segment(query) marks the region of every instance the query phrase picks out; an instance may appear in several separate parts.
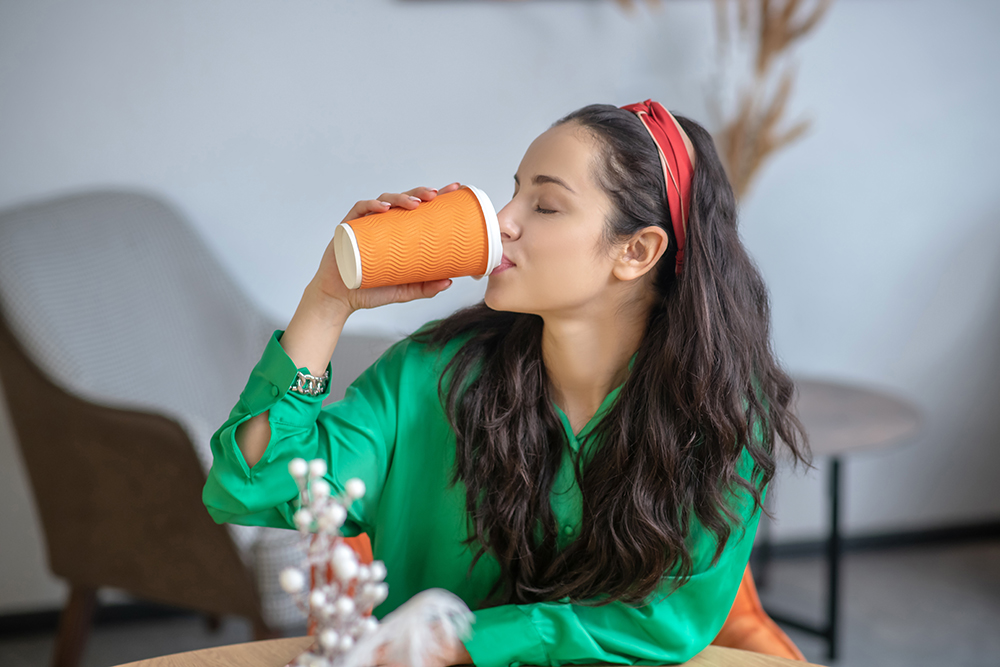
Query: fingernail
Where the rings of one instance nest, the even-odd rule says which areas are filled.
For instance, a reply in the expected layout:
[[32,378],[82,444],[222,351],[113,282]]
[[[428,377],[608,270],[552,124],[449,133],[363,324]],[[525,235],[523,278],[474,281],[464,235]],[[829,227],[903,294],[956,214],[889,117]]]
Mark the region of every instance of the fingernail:
[[382,201],[380,199],[379,203],[383,206],[387,207],[391,206],[388,202]]
[[434,188],[436,189],[430,189],[431,192],[433,192],[437,193],[438,191],[438,189]]
[[410,200],[419,203],[423,201],[418,197],[414,196],[410,196],[409,198]]

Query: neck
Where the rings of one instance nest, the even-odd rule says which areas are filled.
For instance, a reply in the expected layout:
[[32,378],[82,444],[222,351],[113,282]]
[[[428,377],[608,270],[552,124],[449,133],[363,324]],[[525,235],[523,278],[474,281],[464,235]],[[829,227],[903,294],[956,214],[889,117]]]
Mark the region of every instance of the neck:
[[592,418],[608,393],[623,382],[627,378],[629,360],[638,348],[644,332],[648,308],[636,307],[623,312],[615,308],[604,308],[601,313],[543,315],[542,356],[551,385],[554,401],[567,416],[575,434]]

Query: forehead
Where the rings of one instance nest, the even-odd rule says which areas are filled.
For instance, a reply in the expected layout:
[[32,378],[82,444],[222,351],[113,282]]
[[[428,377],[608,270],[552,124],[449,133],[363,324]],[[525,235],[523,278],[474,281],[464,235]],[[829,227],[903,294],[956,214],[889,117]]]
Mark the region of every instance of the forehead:
[[594,163],[599,154],[596,140],[585,129],[574,123],[567,123],[549,129],[534,140],[527,150],[517,173],[522,186],[538,174],[557,177],[563,180],[577,193],[581,193],[587,189],[597,186],[592,176]]

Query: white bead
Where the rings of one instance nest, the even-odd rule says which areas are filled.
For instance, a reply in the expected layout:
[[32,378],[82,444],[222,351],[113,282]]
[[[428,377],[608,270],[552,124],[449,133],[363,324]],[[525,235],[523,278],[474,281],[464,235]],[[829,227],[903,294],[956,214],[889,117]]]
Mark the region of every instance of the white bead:
[[345,486],[345,490],[348,496],[353,499],[358,499],[364,496],[366,489],[364,482],[358,478],[353,478],[348,480]]
[[301,571],[293,567],[283,569],[279,577],[280,585],[285,592],[292,594],[302,591],[305,586],[305,576]]
[[309,462],[309,476],[314,479],[319,478],[325,475],[327,471],[327,465],[324,459],[314,459]]
[[321,609],[326,602],[326,594],[321,590],[313,590],[309,598],[311,607],[315,609]]
[[346,583],[356,578],[359,567],[356,561],[343,559],[345,560],[334,561],[334,567],[338,579],[342,582]]
[[371,569],[366,565],[359,565],[356,577],[359,582],[365,582],[369,580],[371,575]]
[[338,527],[342,525],[346,519],[347,513],[343,506],[337,504],[333,504],[326,510],[333,524]]
[[349,636],[345,635],[340,638],[339,645],[340,650],[345,652],[350,650],[354,645],[354,640]]
[[319,518],[319,527],[332,533],[334,528],[339,528],[344,525],[344,521],[347,517],[347,510],[335,503],[324,509]]
[[362,625],[363,635],[367,636],[377,631],[379,626],[379,622],[375,617],[369,616],[362,621]]
[[295,458],[290,461],[288,468],[291,475],[297,479],[304,478],[308,471],[308,465],[303,458]]
[[336,631],[332,629],[326,629],[320,633],[319,641],[322,646],[327,649],[331,649],[335,647],[340,637]]
[[384,583],[378,583],[373,588],[373,596],[374,606],[376,606],[385,600],[388,595],[388,586]]
[[343,507],[337,504],[332,504],[322,510],[317,520],[320,529],[327,532],[334,533],[344,522],[346,518],[346,512]]
[[346,616],[354,612],[356,608],[354,601],[350,597],[342,596],[335,602],[337,614]]
[[383,581],[387,574],[386,567],[382,561],[373,561],[369,567],[370,573],[370,577],[372,581]]
[[313,500],[324,499],[330,496],[331,490],[329,483],[322,479],[317,479],[310,484],[310,490]]
[[338,542],[334,548],[332,554],[331,559],[334,563],[342,561],[356,561],[357,557],[353,549],[344,542]]
[[310,529],[313,519],[312,513],[307,509],[303,508],[295,512],[293,519],[297,528],[301,531],[305,532]]

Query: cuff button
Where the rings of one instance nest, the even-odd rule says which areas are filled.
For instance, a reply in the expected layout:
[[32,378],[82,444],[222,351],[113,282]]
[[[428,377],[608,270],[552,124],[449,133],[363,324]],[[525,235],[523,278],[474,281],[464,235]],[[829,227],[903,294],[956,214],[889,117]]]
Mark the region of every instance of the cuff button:
[[271,388],[271,393],[272,397],[277,397],[279,392],[277,386],[272,385]]

